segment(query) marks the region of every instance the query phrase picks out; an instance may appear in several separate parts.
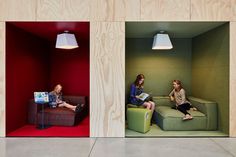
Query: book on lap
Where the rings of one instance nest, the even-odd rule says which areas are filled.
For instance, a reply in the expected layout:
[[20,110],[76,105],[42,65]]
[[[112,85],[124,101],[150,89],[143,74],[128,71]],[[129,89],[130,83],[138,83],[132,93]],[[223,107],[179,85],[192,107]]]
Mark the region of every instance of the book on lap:
[[150,95],[146,93],[142,93],[139,95],[139,99],[143,101],[146,101],[144,100],[150,96]]

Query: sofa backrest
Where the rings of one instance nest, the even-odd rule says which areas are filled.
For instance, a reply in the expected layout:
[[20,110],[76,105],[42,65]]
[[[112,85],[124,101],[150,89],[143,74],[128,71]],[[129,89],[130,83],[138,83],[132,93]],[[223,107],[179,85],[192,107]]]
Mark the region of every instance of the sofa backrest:
[[82,104],[86,104],[86,96],[71,96],[65,95],[67,96],[63,96],[63,100],[67,102],[68,103],[70,103],[72,105]]
[[157,96],[153,97],[153,99],[154,103],[155,101],[156,107],[161,106],[170,106],[171,107],[175,105],[175,103],[170,101],[169,97],[167,96]]

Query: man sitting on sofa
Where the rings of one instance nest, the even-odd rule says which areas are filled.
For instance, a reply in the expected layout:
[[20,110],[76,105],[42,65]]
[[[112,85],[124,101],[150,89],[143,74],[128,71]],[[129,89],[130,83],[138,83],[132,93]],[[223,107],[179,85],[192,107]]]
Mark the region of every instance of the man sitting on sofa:
[[76,106],[69,104],[66,102],[62,100],[62,85],[58,84],[54,87],[54,90],[49,93],[49,106],[52,108],[61,107],[65,107],[72,110],[76,112],[80,112],[84,106],[84,104],[77,104],[77,106]]

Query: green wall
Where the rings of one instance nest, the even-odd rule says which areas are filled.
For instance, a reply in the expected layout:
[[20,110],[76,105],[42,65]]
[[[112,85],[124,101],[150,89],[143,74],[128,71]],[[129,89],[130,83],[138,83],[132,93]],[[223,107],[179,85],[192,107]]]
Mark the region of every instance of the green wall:
[[146,77],[145,82],[145,91],[150,92],[154,95],[168,95],[172,88],[171,81],[174,79],[178,79],[182,81],[188,95],[191,95],[208,100],[214,101],[218,103],[218,128],[225,133],[229,134],[229,24],[227,23],[205,33],[190,39],[171,39],[174,47],[172,50],[159,51],[151,49],[153,39],[147,38],[126,38],[126,89],[126,99],[128,97],[130,84],[135,80],[137,74],[143,73]]
[[193,38],[192,47],[192,94],[197,97],[204,98],[204,99],[216,101],[218,104],[218,124],[219,129],[228,134],[229,132],[229,24],[227,23],[208,32]]
[[145,86],[144,90],[147,92],[151,92],[154,95],[168,95],[172,88],[172,80],[177,79],[182,80],[184,86],[188,94],[191,95],[191,57],[192,59],[191,52],[191,39],[171,39],[174,48],[171,50],[152,50],[152,43],[153,39],[147,38],[126,38],[126,82],[126,98],[129,93],[129,88],[131,83],[133,83],[137,75],[141,73],[145,75]]

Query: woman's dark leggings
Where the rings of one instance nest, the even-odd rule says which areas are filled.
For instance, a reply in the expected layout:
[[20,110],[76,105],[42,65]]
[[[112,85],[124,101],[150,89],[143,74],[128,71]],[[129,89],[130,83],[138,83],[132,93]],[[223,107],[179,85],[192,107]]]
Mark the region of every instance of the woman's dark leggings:
[[191,106],[189,103],[185,103],[180,105],[179,106],[178,104],[177,109],[186,115],[186,114],[190,114],[189,115],[191,114],[186,111],[189,110],[190,110]]

